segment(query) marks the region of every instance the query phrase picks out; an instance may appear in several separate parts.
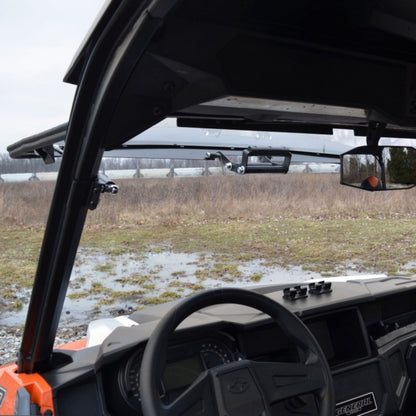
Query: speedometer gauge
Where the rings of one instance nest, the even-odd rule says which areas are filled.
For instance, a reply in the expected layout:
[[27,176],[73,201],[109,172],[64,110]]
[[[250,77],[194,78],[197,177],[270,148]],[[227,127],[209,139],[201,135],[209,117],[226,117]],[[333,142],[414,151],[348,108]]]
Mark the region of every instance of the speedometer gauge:
[[140,401],[140,386],[139,382],[140,374],[140,369],[143,353],[143,351],[139,351],[128,359],[123,371],[120,371],[119,376],[119,381],[121,382],[123,395],[125,400],[131,404],[136,409]]
[[[166,366],[162,379],[160,380],[159,395],[163,402],[168,403],[172,401],[192,384],[203,371],[234,361],[235,357],[227,341],[223,342],[223,337],[218,336],[188,343],[183,342],[170,346],[168,349]],[[140,411],[141,407],[140,386],[140,378],[141,366],[144,349],[140,349],[127,358],[121,366],[118,375],[118,380],[124,400],[134,409]]]
[[233,358],[231,352],[226,347],[215,342],[206,342],[201,345],[200,350],[200,354],[203,362],[206,369],[208,369],[227,363],[231,362]]
[[[140,384],[140,378],[141,364],[144,350],[140,350],[130,357],[126,362],[125,366],[120,369],[119,376],[119,381],[123,387],[122,387],[121,391],[124,398],[134,409],[141,409]],[[161,381],[159,389],[159,397],[162,398],[165,396],[165,387]]]

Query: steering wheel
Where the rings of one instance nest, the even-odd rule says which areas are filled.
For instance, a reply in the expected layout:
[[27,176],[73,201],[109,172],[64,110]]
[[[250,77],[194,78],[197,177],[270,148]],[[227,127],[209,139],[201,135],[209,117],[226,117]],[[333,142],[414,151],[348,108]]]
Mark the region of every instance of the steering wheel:
[[[328,363],[316,339],[299,318],[284,307],[266,296],[250,291],[234,288],[223,288],[205,291],[184,299],[178,303],[162,318],[149,339],[142,360],[140,375],[141,406],[144,416],[269,416],[273,415],[271,405],[281,400],[312,392],[316,400],[320,416],[333,416],[335,412],[335,404],[333,383]],[[301,362],[261,362],[246,360],[241,360],[209,369],[201,373],[188,389],[170,404],[162,404],[159,395],[159,388],[166,362],[168,339],[175,329],[186,317],[205,307],[224,303],[240,304],[254,308],[270,316],[304,354]]]

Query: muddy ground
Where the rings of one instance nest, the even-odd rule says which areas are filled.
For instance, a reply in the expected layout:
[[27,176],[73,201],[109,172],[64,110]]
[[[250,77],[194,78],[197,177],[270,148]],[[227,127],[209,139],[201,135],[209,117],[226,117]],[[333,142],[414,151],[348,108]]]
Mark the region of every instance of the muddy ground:
[[[294,283],[312,279],[319,280],[326,278],[327,274],[303,270],[300,266],[283,267],[260,260],[240,260],[238,264],[221,261],[216,255],[204,253],[176,253],[168,251],[149,252],[136,257],[131,254],[104,256],[102,252],[96,249],[85,249],[79,253],[73,270],[56,340],[56,345],[79,339],[86,336],[87,325],[91,320],[129,314],[136,310],[189,295],[200,290],[223,286],[236,286],[243,287],[269,284]],[[4,311],[0,314],[0,363],[14,361],[20,344],[27,312],[30,290],[23,290],[19,300],[22,304],[21,309]],[[351,265],[338,270],[337,274],[354,275],[373,272],[370,270]]]

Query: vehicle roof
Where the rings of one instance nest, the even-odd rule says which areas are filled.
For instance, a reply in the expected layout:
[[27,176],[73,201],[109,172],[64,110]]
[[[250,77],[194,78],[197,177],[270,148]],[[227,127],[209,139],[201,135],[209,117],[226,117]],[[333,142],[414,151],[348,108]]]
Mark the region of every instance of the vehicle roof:
[[[107,149],[133,136],[130,131],[140,132],[143,128],[134,116],[138,110],[145,110],[150,118],[176,115],[180,126],[299,132],[331,134],[333,128],[354,128],[357,135],[365,135],[369,121],[385,123],[388,130],[387,136],[413,137],[416,118],[412,86],[416,54],[412,45],[415,40],[415,5],[410,1],[367,1],[337,2],[326,0],[264,1],[261,6],[253,1],[225,1],[209,1],[162,1],[144,2],[135,10],[146,17],[157,33],[147,45],[146,50],[130,73],[118,103],[119,111],[113,121],[107,139]],[[112,1],[66,75],[66,80],[80,85],[82,64],[95,41],[99,42],[104,22],[114,27],[128,2]]]
[[[416,5],[413,1],[382,0],[378,1],[284,0],[177,0],[113,0],[106,5],[69,69],[65,80],[78,86],[68,125],[55,131],[65,142],[65,150],[43,244],[19,359],[19,372],[47,368],[76,250],[90,201],[96,190],[98,168],[104,152],[120,148],[129,140],[168,117],[176,118],[179,126],[199,128],[331,134],[334,128],[352,128],[356,134],[367,136],[368,144],[376,144],[380,136],[413,138],[416,131]],[[22,150],[26,142],[15,145]]]

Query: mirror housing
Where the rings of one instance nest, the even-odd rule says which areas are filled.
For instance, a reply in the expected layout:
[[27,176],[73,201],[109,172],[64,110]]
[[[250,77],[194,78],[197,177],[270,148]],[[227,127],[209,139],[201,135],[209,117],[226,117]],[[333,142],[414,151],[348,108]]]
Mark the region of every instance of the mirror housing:
[[407,189],[414,187],[416,184],[416,149],[412,147],[398,146],[361,146],[353,149],[341,155],[341,184],[361,189],[372,191]]

